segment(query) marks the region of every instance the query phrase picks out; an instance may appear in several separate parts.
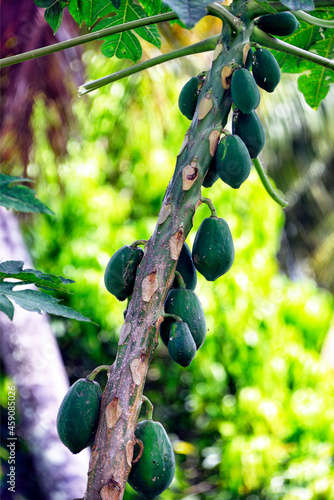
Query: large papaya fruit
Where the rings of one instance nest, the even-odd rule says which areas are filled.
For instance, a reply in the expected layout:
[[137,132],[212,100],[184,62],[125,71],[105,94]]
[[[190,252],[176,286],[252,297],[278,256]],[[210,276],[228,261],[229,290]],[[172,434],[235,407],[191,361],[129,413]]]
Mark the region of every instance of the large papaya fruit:
[[201,73],[199,76],[193,77],[185,84],[181,90],[179,97],[178,103],[181,113],[185,116],[190,120],[192,120],[196,107],[198,99],[199,94],[204,82],[205,78],[205,73]]
[[296,31],[299,27],[299,23],[295,16],[290,12],[283,12],[281,13],[264,15],[254,22],[259,28],[267,33],[277,36],[286,36],[290,35]]
[[[184,243],[179,258],[176,269],[181,275],[184,281],[187,288],[193,290],[196,288],[197,280],[197,273],[193,263],[190,249],[186,242]],[[178,287],[177,279],[174,279],[173,285],[174,289]]]
[[[181,318],[183,322],[187,323],[191,334],[195,342],[197,350],[201,347],[204,342],[206,334],[206,322],[202,306],[198,297],[194,291],[186,289],[171,289],[164,304],[165,312],[169,314],[173,314]],[[168,346],[172,327],[174,320],[170,318],[166,318],[162,323],[160,327],[160,333],[163,343]]]
[[122,301],[129,297],[132,294],[135,281],[136,273],[137,268],[143,257],[144,253],[141,248],[129,246],[123,246],[112,256],[106,268],[104,278],[105,285],[108,291],[114,295],[115,295],[118,300]]
[[98,424],[101,398],[101,390],[100,386],[97,382],[84,379],[78,379],[70,388],[64,398],[59,409],[57,417],[57,429],[59,437],[63,443],[72,453],[76,454],[93,443]]
[[250,71],[245,68],[239,68],[234,71],[232,76],[231,83],[231,91],[232,101],[238,109],[239,109],[245,114],[249,113],[259,105],[260,101],[260,93],[255,81]]
[[192,254],[195,267],[208,281],[214,281],[228,271],[232,266],[234,259],[234,248],[232,236],[228,224],[224,219],[215,217],[210,217],[203,220],[196,234],[193,247]]
[[[130,486],[135,490],[150,500],[154,499],[167,489],[173,479],[175,472],[175,458],[171,442],[163,426],[158,422],[151,420],[145,420],[137,424],[135,435],[143,444],[143,452],[138,462],[134,463],[130,472],[128,479]],[[139,453],[139,446],[135,444],[134,457]]]
[[230,186],[235,189],[239,188],[244,181],[248,178],[251,168],[251,159],[246,146],[239,136],[235,135],[226,135],[220,142],[217,148],[215,156],[216,171],[221,179]]
[[260,152],[263,148],[265,143],[265,133],[262,124],[255,111],[248,114],[244,114],[240,111],[236,110],[233,117],[232,124],[232,132],[240,137],[245,144],[249,152],[251,158],[256,158]]
[[168,350],[171,357],[174,361],[183,367],[189,366],[189,365],[195,356],[196,352],[196,345],[194,340],[192,336],[187,323],[183,322],[179,322],[175,321],[171,326],[168,344]]
[[280,80],[281,74],[280,68],[276,59],[271,52],[267,49],[260,49],[255,51],[253,64],[252,69],[253,75],[256,82],[258,86],[270,93],[274,91]]

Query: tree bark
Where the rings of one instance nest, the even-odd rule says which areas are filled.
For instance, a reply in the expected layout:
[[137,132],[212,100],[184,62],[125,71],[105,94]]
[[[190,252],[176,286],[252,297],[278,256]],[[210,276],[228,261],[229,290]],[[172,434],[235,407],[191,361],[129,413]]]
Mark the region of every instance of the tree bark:
[[[68,380],[56,340],[52,332],[47,315],[30,312],[15,305],[14,320],[10,321],[4,314],[0,314],[0,330],[3,362],[7,373],[13,380],[16,387],[16,403],[19,407],[20,417],[20,426],[16,434],[25,440],[31,452],[40,486],[47,500],[70,500],[84,494],[87,478],[86,474],[89,458],[89,451],[85,450],[75,456],[60,442],[56,428],[56,418],[59,406],[69,386]],[[22,237],[18,222],[13,214],[0,206],[0,243],[2,260],[23,260],[26,267],[33,267]]]

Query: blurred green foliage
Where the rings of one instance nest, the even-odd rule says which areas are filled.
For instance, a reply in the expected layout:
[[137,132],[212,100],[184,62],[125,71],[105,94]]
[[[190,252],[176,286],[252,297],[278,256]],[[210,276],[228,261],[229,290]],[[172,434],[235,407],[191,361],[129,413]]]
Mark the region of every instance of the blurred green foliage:
[[[235,262],[228,274],[211,284],[200,276],[196,291],[202,301],[208,325],[207,339],[190,366],[184,369],[172,362],[162,342],[155,352],[148,376],[145,392],[155,406],[154,417],[164,425],[173,442],[177,460],[176,477],[170,488],[160,498],[167,500],[235,499],[334,500],[333,440],[334,436],[334,374],[324,362],[320,352],[325,337],[333,321],[333,297],[310,280],[292,282],[280,272],[276,259],[284,217],[283,211],[266,194],[256,175],[253,171],[249,179],[237,192],[220,182],[202,192],[213,200],[219,216],[227,220],[233,235],[236,252]],[[44,131],[45,109],[42,97],[37,101],[34,118],[36,149],[27,173],[33,177],[40,176],[38,195],[56,213],[55,217],[36,215],[23,228],[36,268],[76,280],[71,297],[63,297],[65,303],[89,317],[100,326],[54,318],[53,326],[72,383],[98,365],[113,363],[126,303],[120,303],[105,290],[103,282],[104,269],[110,257],[117,249],[138,239],[148,239],[153,231],[165,189],[172,175],[176,157],[189,123],[177,110],[178,93],[191,74],[182,73],[182,61],[151,70],[103,89],[97,93],[72,102],[76,121],[68,145],[69,157],[55,159]],[[91,51],[85,53],[90,79],[114,71],[112,63]],[[196,213],[194,227],[187,240],[190,246],[201,220],[210,213],[203,204]],[[125,499],[140,498],[129,487]]]

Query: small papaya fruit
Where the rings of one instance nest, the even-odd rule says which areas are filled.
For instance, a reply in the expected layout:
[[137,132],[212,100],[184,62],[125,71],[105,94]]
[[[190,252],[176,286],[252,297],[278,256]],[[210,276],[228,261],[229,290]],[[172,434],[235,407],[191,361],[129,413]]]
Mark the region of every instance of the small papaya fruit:
[[[181,275],[185,283],[187,289],[195,290],[197,281],[197,273],[193,263],[190,249],[186,242],[184,243],[179,258],[176,269]],[[177,279],[174,279],[173,288],[178,288],[178,284]]]
[[99,418],[101,398],[101,390],[100,386],[97,382],[88,380],[83,378],[78,380],[70,387],[63,400],[59,409],[57,417],[57,429],[59,437],[63,444],[74,454],[78,453],[93,443],[98,424]]
[[247,70],[251,70],[250,69],[253,63],[253,57],[254,53],[252,49],[253,48],[250,48],[247,54],[247,59],[246,57],[245,65],[244,65]]
[[231,187],[235,189],[239,188],[243,182],[247,179],[250,173],[252,162],[248,151],[243,141],[236,135],[226,135],[220,142],[217,148],[215,156],[216,170],[220,178]]
[[262,124],[255,111],[248,114],[244,114],[240,111],[236,110],[233,117],[232,124],[232,133],[238,135],[245,144],[249,152],[251,158],[256,158],[260,152],[263,148],[265,143],[265,133]]
[[168,350],[171,357],[175,362],[183,367],[189,366],[189,365],[194,358],[196,353],[196,345],[194,340],[192,336],[187,323],[183,322],[177,322],[177,321],[172,324],[170,331],[168,346]]
[[[145,420],[137,424],[135,435],[143,444],[143,452],[138,462],[133,464],[128,478],[128,482],[132,488],[150,500],[154,499],[167,489],[173,479],[175,472],[175,458],[173,448],[169,438],[164,428],[161,423],[151,420]],[[134,458],[139,452],[139,447],[136,443],[134,450]]]
[[282,13],[264,15],[258,18],[255,22],[258,28],[259,28],[265,32],[277,36],[286,36],[290,35],[296,31],[299,27],[299,23],[295,16],[290,12],[280,12]]
[[104,280],[106,288],[109,292],[116,296],[118,300],[122,301],[129,297],[132,294],[136,275],[137,268],[143,257],[144,253],[141,248],[128,246],[124,246],[116,251],[114,255],[111,258],[106,268],[104,276]]
[[232,76],[231,83],[231,91],[232,101],[238,109],[239,109],[245,114],[249,113],[259,105],[260,101],[260,93],[255,81],[250,71],[245,68],[239,68],[234,71]]
[[199,94],[203,84],[205,78],[205,74],[201,73],[200,75],[193,77],[185,84],[181,90],[179,97],[178,103],[181,113],[185,116],[190,120],[192,120],[196,107],[198,99]]
[[234,259],[234,248],[232,236],[228,224],[224,219],[216,217],[210,217],[203,220],[196,234],[192,252],[194,264],[197,270],[209,281],[214,281],[228,271],[232,266]]
[[254,78],[258,86],[263,89],[270,93],[273,92],[280,81],[281,73],[280,68],[276,59],[271,52],[267,49],[260,49],[255,51],[253,64],[252,71]]
[[214,157],[211,161],[207,172],[202,183],[203,187],[208,188],[212,186],[219,178],[219,176],[216,170],[215,160]]
[[[195,292],[192,290],[177,288],[179,289],[171,289],[164,304],[165,312],[169,314],[173,314],[181,318],[183,322],[187,323],[191,334],[195,342],[197,350],[201,347],[204,342],[206,334],[206,322],[203,309],[199,299]],[[160,332],[161,338],[165,345],[168,346],[172,327],[174,320],[170,318],[166,318],[160,325]]]

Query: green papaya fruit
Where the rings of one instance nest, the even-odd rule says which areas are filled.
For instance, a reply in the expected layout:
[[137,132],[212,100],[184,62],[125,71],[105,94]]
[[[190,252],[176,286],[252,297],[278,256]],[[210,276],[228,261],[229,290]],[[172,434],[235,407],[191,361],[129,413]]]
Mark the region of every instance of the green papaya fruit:
[[185,84],[181,90],[179,97],[178,103],[181,113],[185,116],[190,120],[192,120],[196,107],[201,88],[205,79],[205,73],[201,73],[199,76],[193,77]]
[[281,13],[264,15],[260,17],[255,22],[258,28],[259,28],[265,32],[277,36],[285,36],[290,35],[296,31],[299,27],[299,23],[295,16],[290,12],[283,12]]
[[254,53],[252,49],[250,48],[248,52],[247,57],[245,63],[245,67],[248,71],[250,69],[253,63],[253,57]]
[[[187,289],[195,290],[197,281],[197,273],[193,263],[190,249],[186,242],[184,243],[179,258],[176,269],[181,275],[185,283]],[[173,284],[173,288],[178,288],[178,282],[175,277]]]
[[280,68],[276,59],[271,52],[267,49],[260,49],[255,51],[253,65],[252,70],[254,78],[258,86],[263,89],[270,93],[273,92],[280,81],[281,73]]
[[136,275],[137,268],[143,257],[144,253],[141,248],[128,246],[123,246],[112,256],[106,268],[104,278],[105,285],[107,290],[114,295],[115,295],[118,300],[122,301],[129,297],[132,294]]
[[[150,420],[145,420],[137,424],[135,435],[143,444],[143,452],[138,462],[134,463],[131,470],[128,478],[128,482],[132,488],[150,500],[154,499],[167,489],[173,479],[175,472],[175,458],[173,448],[169,438],[164,428],[161,423]],[[139,450],[139,446],[135,444],[134,457],[138,456]]]
[[238,135],[226,135],[220,142],[217,148],[215,157],[216,167],[216,171],[221,179],[230,186],[235,189],[239,188],[243,182],[247,179],[250,173],[252,162],[247,148]]
[[[183,322],[187,323],[192,336],[198,349],[203,345],[206,334],[206,322],[203,309],[199,299],[195,292],[193,290],[183,289],[171,289],[164,304],[165,312],[169,314],[173,314],[181,318]],[[160,326],[160,335],[163,342],[168,347],[171,330],[174,320],[170,318],[166,318]]]
[[265,133],[262,124],[255,111],[248,114],[244,114],[236,109],[233,116],[232,125],[232,130],[233,134],[238,135],[245,144],[249,152],[251,158],[256,158],[260,152],[263,148],[265,143]]
[[219,178],[219,176],[216,170],[215,159],[213,158],[210,163],[208,170],[202,184],[204,188],[208,188],[212,186]]
[[239,68],[234,71],[232,76],[231,83],[231,89],[232,101],[238,109],[240,109],[243,113],[248,114],[259,105],[260,101],[260,93],[255,81],[251,73],[245,68]]
[[93,443],[98,424],[99,418],[101,398],[101,390],[100,386],[97,382],[84,379],[78,379],[70,388],[64,398],[59,409],[57,417],[57,429],[59,437],[62,442],[72,453],[76,454]]
[[228,224],[224,219],[215,217],[210,217],[203,220],[196,234],[192,252],[194,264],[197,270],[209,281],[213,281],[220,277],[230,269],[234,260],[234,248],[232,236]]
[[192,336],[187,323],[183,322],[174,322],[171,327],[169,338],[168,346],[168,350],[171,357],[174,361],[183,367],[187,367],[191,362],[195,356],[196,352],[196,345],[194,340]]

